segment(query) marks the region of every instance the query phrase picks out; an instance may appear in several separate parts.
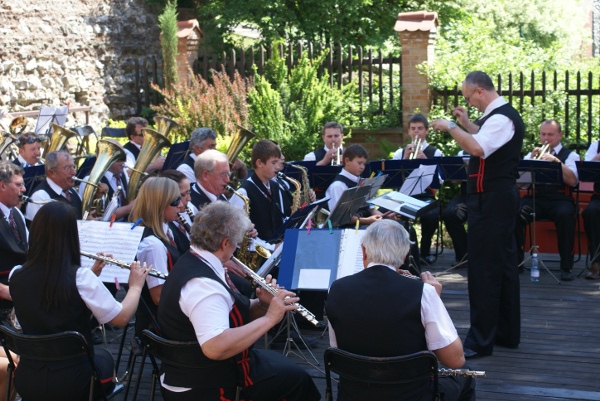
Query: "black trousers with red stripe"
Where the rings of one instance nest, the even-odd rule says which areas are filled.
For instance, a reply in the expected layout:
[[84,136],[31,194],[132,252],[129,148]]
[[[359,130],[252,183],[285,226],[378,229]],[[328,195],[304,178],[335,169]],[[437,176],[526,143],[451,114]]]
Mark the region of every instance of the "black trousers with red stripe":
[[502,192],[469,194],[467,199],[468,215],[468,284],[471,325],[463,346],[484,355],[491,355],[495,344],[514,348],[518,347],[520,340],[520,286],[518,269],[516,241],[514,233],[519,202],[518,191],[516,187]]
[[[255,350],[257,363],[263,364],[262,368],[266,368],[272,370],[272,375],[266,379],[256,382],[252,385],[243,389],[239,400],[248,401],[320,401],[321,396],[312,379],[304,369],[279,353],[266,350]],[[165,401],[226,401],[235,399],[236,388],[193,388],[187,391],[181,392],[170,391],[161,386],[161,392]],[[251,373],[255,367],[250,366]]]

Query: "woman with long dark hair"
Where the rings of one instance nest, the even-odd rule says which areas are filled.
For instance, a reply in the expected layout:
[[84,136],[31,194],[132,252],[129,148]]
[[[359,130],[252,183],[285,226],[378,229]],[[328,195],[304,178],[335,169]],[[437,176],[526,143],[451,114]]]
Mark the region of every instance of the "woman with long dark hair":
[[[138,261],[130,265],[129,289],[121,304],[116,301],[98,277],[105,264],[97,260],[91,269],[81,267],[80,245],[77,226],[77,211],[70,205],[63,202],[53,202],[45,205],[38,211],[30,227],[29,250],[24,264],[13,269],[9,284],[17,318],[25,334],[37,335],[58,333],[65,331],[79,331],[91,345],[90,313],[102,324],[107,323],[122,327],[126,326],[136,311],[143,284],[148,272],[146,266],[141,267]],[[14,380],[17,391],[25,400],[83,400],[88,398],[91,373],[87,359],[75,359],[49,363],[21,358]],[[95,348],[94,359],[99,370],[101,382],[108,390],[112,385],[114,363],[112,356],[105,348]]]

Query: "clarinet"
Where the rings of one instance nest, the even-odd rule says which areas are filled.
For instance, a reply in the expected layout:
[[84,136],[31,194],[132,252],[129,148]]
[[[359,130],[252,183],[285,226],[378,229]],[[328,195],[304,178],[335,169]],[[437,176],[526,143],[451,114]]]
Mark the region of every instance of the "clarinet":
[[438,376],[453,376],[474,377],[472,378],[481,377],[485,377],[487,372],[483,371],[475,371],[467,369],[458,369],[442,368],[438,368]]
[[178,218],[179,222],[184,228],[187,231],[188,235],[191,231],[191,228],[189,224],[183,215],[179,214],[178,213]]
[[[84,251],[80,251],[81,255],[91,259],[100,260],[106,263],[118,266],[122,268],[130,270],[130,264],[126,262],[111,258],[106,256],[98,255],[90,253]],[[161,279],[166,280],[169,274],[164,274],[153,268],[150,268],[148,274],[151,276]]]
[[[236,258],[232,256],[231,260],[237,265],[244,270],[247,275],[258,285],[259,285],[270,293],[274,296],[278,293],[278,289],[267,283],[264,279],[251,269]],[[298,303],[294,303],[298,308],[296,311],[303,317],[311,323],[317,327],[319,323],[313,314],[304,307]]]

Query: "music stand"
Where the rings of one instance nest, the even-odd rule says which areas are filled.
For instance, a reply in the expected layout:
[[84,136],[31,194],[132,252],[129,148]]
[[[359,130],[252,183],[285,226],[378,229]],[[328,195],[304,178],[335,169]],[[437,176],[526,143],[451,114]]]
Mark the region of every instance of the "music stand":
[[299,228],[306,220],[309,215],[313,216],[317,212],[322,208],[326,206],[329,198],[324,198],[316,201],[299,209],[295,212],[284,222],[273,236],[266,241],[270,243],[275,243],[281,241],[284,237],[285,231],[288,229],[292,229]]
[[[324,196],[327,189],[340,172],[342,168],[341,166],[317,166],[315,161],[294,161],[293,164],[306,167],[311,189],[313,189],[318,198],[322,198]],[[283,172],[290,177],[300,177],[298,169],[289,166],[285,166]]]
[[164,163],[162,170],[175,169],[182,163],[189,153],[189,146],[190,140],[185,141],[180,143],[173,144],[170,148]]
[[32,166],[24,168],[24,172],[23,176],[24,182],[26,189],[25,195],[30,196],[33,192],[39,182],[45,178],[45,168],[44,164],[39,166]]
[[[437,165],[437,158],[433,158],[429,159],[422,159],[410,160],[406,159],[400,160],[382,160],[370,162],[369,165],[371,171],[380,171],[383,173],[388,174],[386,180],[382,186],[382,188],[400,188],[408,176],[422,165]],[[435,176],[434,178],[432,187],[437,188],[439,187],[439,180]]]
[[518,267],[522,266],[531,258],[534,253],[538,255],[539,263],[557,282],[560,286],[561,281],[549,270],[539,252],[539,247],[536,238],[536,183],[554,184],[558,184],[562,183],[562,173],[561,164],[537,160],[520,160],[518,167],[520,178],[516,181],[519,183],[531,183],[533,206],[531,215],[533,219],[532,223],[533,225],[532,245],[529,251],[530,256],[524,259]]
[[51,132],[51,128],[50,123],[54,123],[60,126],[64,126],[68,113],[69,105],[55,107],[43,106],[40,110],[37,119],[36,127],[34,132],[39,135],[40,134],[45,134],[50,136]]
[[350,224],[352,217],[356,215],[358,211],[364,204],[371,190],[371,186],[367,186],[355,187],[346,189],[342,194],[335,207],[328,218],[334,228],[341,227]]
[[[600,182],[600,163],[593,161],[577,161],[576,165],[578,173],[578,177],[580,182]],[[592,262],[600,253],[600,243],[594,251],[592,255],[590,255]],[[587,266],[578,274],[579,278],[587,269],[588,271],[589,266]]]

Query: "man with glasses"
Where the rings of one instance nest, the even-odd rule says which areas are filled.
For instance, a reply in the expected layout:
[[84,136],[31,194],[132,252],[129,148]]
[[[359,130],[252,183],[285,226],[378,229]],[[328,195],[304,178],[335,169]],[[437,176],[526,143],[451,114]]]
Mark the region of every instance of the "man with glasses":
[[43,165],[40,161],[41,152],[40,147],[40,139],[35,133],[30,132],[22,134],[20,137],[17,144],[19,153],[17,159],[13,160],[13,163],[24,168]]
[[[148,126],[148,122],[145,118],[139,117],[133,117],[128,120],[125,131],[130,141],[123,146],[126,154],[126,165],[129,167],[133,167],[139,155],[142,146],[144,142],[144,134],[141,132]],[[164,164],[165,159],[159,155],[153,162],[149,164],[145,171],[145,172],[150,173],[161,170]]]
[[204,206],[217,200],[228,201],[224,195],[226,191],[225,187],[230,183],[230,171],[228,158],[225,154],[213,149],[209,149],[198,156],[194,164],[194,169],[196,181],[192,186],[191,193],[191,203],[199,210]]
[[516,183],[517,171],[525,128],[520,114],[497,93],[490,77],[481,71],[475,71],[468,74],[462,85],[462,92],[468,105],[476,108],[484,114],[474,122],[470,121],[465,107],[458,107],[452,112],[463,128],[454,123],[443,119],[432,122],[434,129],[449,132],[459,145],[471,155],[468,167],[469,174],[467,184],[469,278],[468,282],[471,325],[464,343],[464,356],[470,358],[492,354],[494,345],[517,348],[520,341],[520,296],[516,241],[514,233],[519,202],[519,195]]
[[0,208],[3,218],[0,224],[0,251],[2,255],[0,259],[0,318],[5,319],[12,306],[11,298],[8,286],[8,275],[11,269],[15,266],[25,262],[25,257],[28,246],[28,231],[26,226],[24,217],[19,209],[20,202],[20,197],[25,191],[25,187],[23,177],[23,169],[16,165],[7,161],[0,161]]
[[26,211],[26,219],[31,222],[40,208],[43,206],[44,201],[54,200],[66,202],[72,205],[77,210],[78,219],[82,219],[82,202],[77,191],[73,188],[74,184],[73,178],[76,174],[77,168],[70,154],[65,151],[57,151],[49,153],[46,157],[46,166],[45,164],[46,179],[36,186],[31,196],[31,201],[40,202],[35,204],[31,202],[27,204]]

